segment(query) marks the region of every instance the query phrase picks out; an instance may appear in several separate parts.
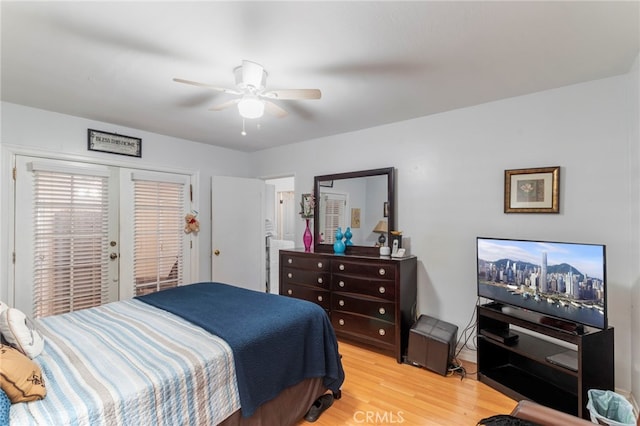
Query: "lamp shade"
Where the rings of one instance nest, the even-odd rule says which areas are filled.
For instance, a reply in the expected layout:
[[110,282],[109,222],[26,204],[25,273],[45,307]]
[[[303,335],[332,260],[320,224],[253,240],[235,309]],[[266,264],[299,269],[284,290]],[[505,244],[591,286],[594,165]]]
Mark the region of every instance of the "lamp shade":
[[382,220],[380,220],[375,227],[372,232],[379,233],[380,235],[378,239],[378,243],[380,247],[384,246],[386,240],[386,236],[385,236],[388,231],[388,226],[386,221]]
[[375,227],[372,232],[379,233],[387,233],[388,231],[388,226],[386,221],[382,220],[380,220]]
[[254,96],[249,95],[245,95],[238,103],[238,108],[240,115],[244,118],[249,119],[253,119],[262,117],[264,113],[265,105],[263,101]]

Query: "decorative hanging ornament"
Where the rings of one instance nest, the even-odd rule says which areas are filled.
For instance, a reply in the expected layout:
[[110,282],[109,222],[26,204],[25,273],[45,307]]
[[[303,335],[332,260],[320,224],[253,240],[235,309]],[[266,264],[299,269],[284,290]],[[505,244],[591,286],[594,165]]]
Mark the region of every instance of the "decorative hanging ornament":
[[197,212],[195,211],[191,213],[186,214],[185,219],[186,224],[185,225],[184,232],[188,234],[194,232],[192,233],[197,233],[199,230],[199,222],[197,219]]

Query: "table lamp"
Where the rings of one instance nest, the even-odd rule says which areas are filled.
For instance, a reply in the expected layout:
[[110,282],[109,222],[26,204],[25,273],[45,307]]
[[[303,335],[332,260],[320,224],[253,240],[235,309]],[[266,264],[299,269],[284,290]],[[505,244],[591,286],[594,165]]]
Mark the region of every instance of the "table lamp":
[[381,234],[378,239],[378,244],[380,248],[380,255],[388,255],[390,254],[385,252],[387,252],[389,248],[387,246],[385,250],[386,235],[388,231],[388,226],[386,221],[380,220],[375,227],[372,232]]

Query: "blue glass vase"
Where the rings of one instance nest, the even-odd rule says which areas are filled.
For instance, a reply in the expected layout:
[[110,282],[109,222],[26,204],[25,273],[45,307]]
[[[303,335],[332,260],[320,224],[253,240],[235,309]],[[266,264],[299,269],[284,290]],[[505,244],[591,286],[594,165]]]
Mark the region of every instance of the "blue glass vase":
[[344,234],[345,240],[345,246],[352,246],[353,244],[352,240],[351,242],[352,234],[350,227],[347,227]]
[[333,247],[334,247],[334,253],[339,254],[343,254],[345,251],[346,247],[343,241],[342,242],[343,236],[343,234],[340,226],[336,229],[335,240]]

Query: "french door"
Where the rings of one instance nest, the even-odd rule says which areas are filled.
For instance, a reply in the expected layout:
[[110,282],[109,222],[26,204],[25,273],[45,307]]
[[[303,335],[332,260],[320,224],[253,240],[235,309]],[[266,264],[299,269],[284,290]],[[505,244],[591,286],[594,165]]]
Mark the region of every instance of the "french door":
[[183,214],[189,210],[189,176],[147,172],[102,165],[17,155],[16,162],[14,229],[15,252],[13,284],[14,306],[34,318],[78,310],[134,296],[143,288],[148,292],[189,281],[190,259],[188,237],[182,232]]

